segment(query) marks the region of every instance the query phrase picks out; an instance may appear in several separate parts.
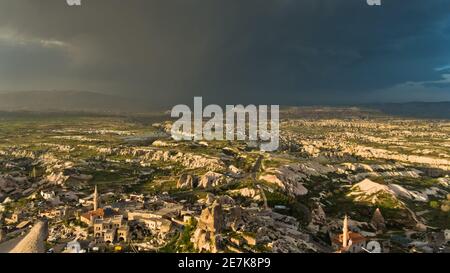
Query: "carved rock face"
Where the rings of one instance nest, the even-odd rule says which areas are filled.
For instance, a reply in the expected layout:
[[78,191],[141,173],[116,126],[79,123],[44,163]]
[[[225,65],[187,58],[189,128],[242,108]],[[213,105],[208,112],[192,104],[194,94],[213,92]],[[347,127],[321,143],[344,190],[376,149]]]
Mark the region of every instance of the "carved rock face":
[[177,183],[177,188],[180,189],[192,189],[196,186],[198,178],[194,176],[189,174],[182,174],[180,178]]
[[204,209],[201,214],[198,224],[191,241],[194,243],[194,247],[199,251],[219,252],[221,245],[221,238],[220,233],[224,228],[224,214],[222,206],[220,202],[214,201],[210,207]]
[[218,202],[214,202],[210,207],[203,210],[201,214],[199,222],[198,227],[216,234],[221,232],[223,228],[223,210],[221,204]]

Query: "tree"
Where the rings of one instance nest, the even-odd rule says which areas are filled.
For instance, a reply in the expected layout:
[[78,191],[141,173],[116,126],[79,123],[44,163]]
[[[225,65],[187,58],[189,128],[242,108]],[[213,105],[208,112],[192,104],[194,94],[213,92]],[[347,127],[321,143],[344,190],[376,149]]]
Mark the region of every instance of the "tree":
[[429,206],[435,209],[439,208],[439,202],[437,201],[431,201],[429,205],[431,205]]

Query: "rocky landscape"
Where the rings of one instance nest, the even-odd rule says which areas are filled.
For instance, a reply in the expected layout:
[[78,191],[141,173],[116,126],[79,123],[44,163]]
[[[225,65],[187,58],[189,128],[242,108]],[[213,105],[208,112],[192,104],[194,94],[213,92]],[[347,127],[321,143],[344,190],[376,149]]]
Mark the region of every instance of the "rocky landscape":
[[[0,245],[26,236],[34,224],[44,217],[48,220],[49,235],[46,244],[46,251],[64,252],[77,241],[85,251],[176,252],[328,252],[341,251],[335,240],[341,232],[344,216],[348,216],[350,229],[367,240],[379,242],[384,252],[444,252],[449,250],[450,208],[450,122],[446,120],[426,120],[379,116],[366,116],[354,110],[346,112],[344,117],[326,116],[322,110],[319,116],[293,116],[294,110],[282,113],[280,150],[273,152],[261,152],[254,143],[243,141],[230,142],[222,141],[174,141],[169,137],[170,121],[148,122],[127,117],[100,117],[72,116],[32,118],[10,116],[3,118],[0,127]],[[131,239],[124,241],[100,242],[95,238],[93,229],[80,222],[80,216],[92,210],[92,189],[98,186],[104,210],[111,208],[115,215],[122,215]],[[150,215],[136,217],[129,215]]]

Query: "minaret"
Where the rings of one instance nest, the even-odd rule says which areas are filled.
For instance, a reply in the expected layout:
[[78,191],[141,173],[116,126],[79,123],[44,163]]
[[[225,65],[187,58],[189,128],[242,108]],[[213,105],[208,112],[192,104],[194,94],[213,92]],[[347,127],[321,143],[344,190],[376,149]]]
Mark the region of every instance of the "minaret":
[[4,232],[2,224],[0,222],[0,242],[4,241],[3,240],[6,236],[5,237],[5,232]]
[[342,240],[343,248],[347,248],[348,246],[349,237],[348,230],[348,219],[347,215],[345,215],[343,223],[343,235]]
[[97,184],[95,187],[93,201],[94,210],[95,212],[98,208],[99,202],[98,197]]

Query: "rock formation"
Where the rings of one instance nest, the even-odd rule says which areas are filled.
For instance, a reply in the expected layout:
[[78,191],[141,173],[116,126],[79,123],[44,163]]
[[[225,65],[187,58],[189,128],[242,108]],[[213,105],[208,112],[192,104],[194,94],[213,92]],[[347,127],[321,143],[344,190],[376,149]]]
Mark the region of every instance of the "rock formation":
[[24,238],[19,242],[16,245],[9,253],[45,253],[45,241],[48,234],[48,223],[45,221],[38,221]]
[[373,226],[377,231],[378,232],[382,232],[386,227],[385,220],[381,213],[380,209],[378,207],[375,211],[371,220],[371,223]]
[[375,204],[379,201],[379,197],[383,195],[387,195],[391,197],[395,200],[397,200],[397,197],[402,197],[410,200],[424,202],[428,201],[428,197],[426,193],[415,191],[409,190],[399,185],[395,184],[390,184],[386,185],[378,183],[366,178],[360,182],[352,186],[351,189],[352,191],[347,195],[350,197],[354,197],[354,201],[366,201]]
[[284,166],[277,169],[269,169],[267,173],[260,176],[259,179],[265,181],[269,183],[275,184],[285,191],[289,194],[295,196],[301,196],[307,194],[308,190],[303,186],[302,182],[306,175],[293,169],[289,166]]
[[189,174],[182,174],[177,183],[177,189],[192,189],[196,186],[197,182],[197,177],[194,176]]
[[222,239],[220,234],[224,226],[224,215],[222,206],[219,201],[215,201],[210,207],[204,209],[201,214],[197,227],[191,240],[194,244],[194,246],[199,252],[204,251],[216,253],[221,250],[221,241]]
[[316,231],[316,232],[320,230],[321,227],[326,225],[326,215],[322,207],[319,203],[316,203],[314,207],[311,212],[311,221],[309,225],[308,226],[310,229]]
[[219,173],[209,171],[203,175],[200,179],[199,184],[198,182],[198,187],[207,188],[219,186],[227,183],[227,180],[225,176]]
[[247,187],[239,189],[229,191],[230,194],[235,195],[239,195],[253,199],[254,201],[258,201],[262,200],[261,191],[258,189],[251,188]]

